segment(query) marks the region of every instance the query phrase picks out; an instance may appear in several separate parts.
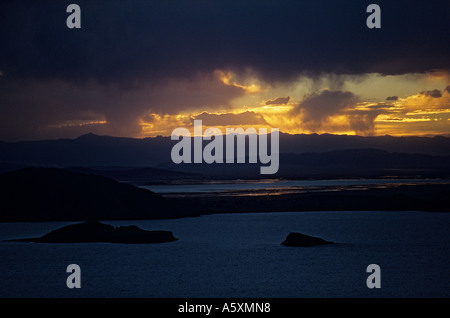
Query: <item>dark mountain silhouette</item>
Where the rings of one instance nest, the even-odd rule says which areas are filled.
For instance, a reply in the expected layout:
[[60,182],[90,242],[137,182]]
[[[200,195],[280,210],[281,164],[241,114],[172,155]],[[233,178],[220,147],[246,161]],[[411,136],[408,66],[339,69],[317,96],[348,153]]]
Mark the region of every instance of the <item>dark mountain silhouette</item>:
[[170,231],[150,231],[144,230],[136,226],[124,226],[114,227],[108,224],[104,224],[96,221],[90,221],[82,223],[68,225],[50,232],[41,237],[35,238],[16,239],[11,241],[33,242],[42,243],[74,243],[97,242],[124,243],[135,244],[172,242],[177,240]]
[[68,221],[83,220],[149,219],[156,218],[171,218],[192,215],[198,215],[198,211],[194,211],[195,207],[189,204],[182,203],[178,205],[169,202],[158,194],[101,176],[77,173],[51,168],[26,168],[19,170],[0,174],[0,221],[47,221],[64,220]]
[[206,178],[223,179],[296,178],[350,178],[405,177],[448,178],[450,174],[450,137],[400,137],[382,136],[372,137],[327,135],[296,135],[280,134],[280,168],[276,175],[260,175],[260,164],[208,164],[204,163],[188,164],[174,164],[170,158],[172,146],[178,141],[173,141],[168,137],[161,137],[137,139],[133,138],[121,138],[88,134],[75,139],[64,139],[44,141],[0,142],[0,172],[10,171],[29,166],[65,168],[70,171],[101,175],[121,181],[133,183],[164,183],[180,180],[202,180]]
[[413,154],[417,153],[440,156],[446,156],[450,155],[450,138],[442,136],[425,137],[409,136],[404,137],[384,136],[363,136],[343,135],[321,134],[323,135],[313,134],[308,135],[302,134],[295,135],[285,134],[280,134],[280,153],[287,153],[325,152],[329,151],[351,149],[375,149],[393,152]]
[[374,149],[347,149],[345,150],[338,150],[321,153],[304,153],[300,154],[290,153],[281,153],[279,160],[279,171],[273,175],[260,175],[260,169],[261,163],[253,164],[178,164],[169,163],[163,166],[169,170],[176,170],[193,174],[201,174],[206,177],[227,179],[228,178],[254,179],[265,178],[307,179],[357,178],[399,177],[414,178],[450,178],[450,156],[434,156],[422,154],[391,153],[386,151]]
[[[171,150],[173,145],[177,143],[168,137],[156,137],[139,139],[135,138],[124,138],[87,134],[74,139],[43,140],[39,141],[0,142],[0,162],[30,166],[49,165],[66,167],[75,166],[116,166],[139,167],[158,167],[159,164],[171,162]],[[440,136],[432,137],[403,137],[381,136],[369,137],[323,134],[325,135],[292,135],[280,133],[280,153],[300,154],[310,152],[324,152],[349,149],[376,149],[390,152],[411,153],[446,156],[450,155],[450,138]]]
[[431,178],[450,178],[450,156],[434,156],[423,154],[414,154],[390,152],[374,149],[348,149],[319,153],[289,154],[281,154],[280,159],[280,163],[279,175],[284,177],[297,178],[373,178],[384,177]]
[[38,141],[0,142],[0,162],[20,164],[27,166],[57,166],[61,167],[82,166],[118,166],[141,167],[153,166],[161,162],[171,161],[170,153],[172,145],[169,137],[160,137],[139,139],[104,136],[99,136],[92,134],[87,134],[74,139],[42,140]]

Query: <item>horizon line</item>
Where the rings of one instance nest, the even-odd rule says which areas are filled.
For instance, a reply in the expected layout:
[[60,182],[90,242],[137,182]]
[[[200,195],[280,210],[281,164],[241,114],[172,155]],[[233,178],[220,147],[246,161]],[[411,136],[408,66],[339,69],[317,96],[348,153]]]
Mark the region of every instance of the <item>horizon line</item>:
[[[126,136],[119,136],[98,134],[90,132],[74,137],[66,137],[44,138],[31,139],[11,140],[6,140],[0,139],[0,142],[5,143],[30,142],[48,141],[69,140],[77,140],[86,137],[116,138],[119,139],[131,139],[140,140],[149,139],[166,138],[170,139],[172,135],[161,135],[140,137]],[[324,136],[366,138],[380,138],[384,137],[397,138],[450,138],[450,134],[435,134],[413,135],[369,135],[347,134],[325,133],[302,133],[296,134],[284,132],[280,130],[279,135],[290,136]],[[188,137],[193,138],[200,137],[199,135],[191,136],[179,135],[182,137]],[[241,135],[240,133],[233,132],[232,135]],[[225,136],[230,134],[223,133],[220,135]],[[243,135],[254,135],[254,133],[248,134],[244,133]],[[201,137],[209,136],[211,135],[203,135],[202,133]],[[267,135],[271,135],[271,132],[268,132]],[[258,132],[256,135],[260,135]]]

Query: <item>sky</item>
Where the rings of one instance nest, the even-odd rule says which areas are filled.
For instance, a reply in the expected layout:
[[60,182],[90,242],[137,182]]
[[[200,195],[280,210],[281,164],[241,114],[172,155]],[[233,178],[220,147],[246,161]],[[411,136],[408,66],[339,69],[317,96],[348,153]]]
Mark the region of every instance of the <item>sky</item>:
[[[87,133],[140,138],[160,135],[169,136],[176,127],[192,128],[194,120],[202,119],[204,127],[217,127],[223,131],[228,127],[279,128],[281,132],[293,134],[327,133],[331,134],[408,136],[413,135],[450,135],[450,1],[424,1],[285,0],[175,1],[113,0],[25,1],[2,1],[0,5],[0,140],[7,141],[66,138],[74,138]],[[73,2],[81,7],[81,28],[69,29],[66,24],[67,16],[66,8]],[[381,28],[367,28],[367,5],[374,2],[381,7]]]

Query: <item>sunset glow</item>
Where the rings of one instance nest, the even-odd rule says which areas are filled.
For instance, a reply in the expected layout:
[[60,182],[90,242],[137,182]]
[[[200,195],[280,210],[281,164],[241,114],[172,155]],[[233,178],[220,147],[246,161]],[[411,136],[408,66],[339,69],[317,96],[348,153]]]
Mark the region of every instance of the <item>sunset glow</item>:
[[[48,16],[48,23],[24,28],[17,19],[8,18],[1,32],[8,44],[0,55],[0,90],[3,114],[0,118],[0,140],[9,141],[63,138],[75,138],[86,133],[135,138],[169,136],[175,127],[192,127],[194,119],[201,119],[206,127],[254,127],[279,128],[281,133],[296,134],[343,134],[369,136],[384,135],[450,135],[450,69],[448,41],[443,41],[448,31],[448,21],[441,10],[433,9],[433,24],[401,27],[393,16],[385,15],[385,27],[378,30],[369,30],[360,17],[366,11],[363,5],[331,3],[325,7],[294,1],[274,5],[264,2],[257,5],[224,3],[222,7],[206,6],[200,2],[178,9],[159,1],[131,6],[119,1],[104,11],[88,6],[86,14],[97,16],[88,27],[68,32],[64,24],[53,40],[49,40],[50,25],[59,23],[58,17]],[[21,43],[33,43],[36,47],[25,54]],[[34,6],[28,12],[38,20],[40,9]],[[11,4],[11,12],[23,12],[20,4]],[[420,50],[414,40],[418,31],[428,36],[420,36]],[[325,21],[333,16],[333,33]],[[278,23],[261,23],[261,16]],[[24,31],[19,34],[12,32],[19,29]]]
[[[373,76],[369,76],[366,82],[359,80],[353,92],[342,89],[338,90],[320,87],[313,90],[304,84],[309,80],[304,77],[297,82],[276,87],[266,84],[264,90],[260,84],[239,84],[234,81],[232,72],[217,71],[213,73],[224,85],[236,87],[243,92],[231,100],[229,104],[206,111],[202,107],[190,109],[182,113],[170,114],[151,113],[141,118],[140,123],[142,130],[138,137],[145,137],[161,135],[168,136],[174,128],[181,126],[191,127],[194,119],[201,117],[205,125],[222,129],[226,127],[268,127],[280,128],[281,132],[292,134],[324,133],[358,135],[450,135],[450,88],[447,84],[448,75],[442,71],[438,76],[434,73],[412,76],[415,80],[409,79],[405,81],[404,77],[391,78],[389,87],[379,87],[372,96],[365,96],[367,88],[373,85]],[[336,98],[343,98],[341,107],[323,106],[322,92],[336,92]],[[304,102],[308,103],[314,97],[313,107],[325,107],[321,114],[314,114],[312,122],[303,108]],[[404,96],[393,95],[393,83],[404,91],[409,85],[411,91],[423,86],[423,90]],[[302,95],[296,94],[300,86],[310,92]],[[350,77],[343,87],[352,87],[354,80]],[[337,92],[348,92],[347,97]],[[329,80],[325,77],[322,84]],[[292,92],[285,96],[290,88]]]

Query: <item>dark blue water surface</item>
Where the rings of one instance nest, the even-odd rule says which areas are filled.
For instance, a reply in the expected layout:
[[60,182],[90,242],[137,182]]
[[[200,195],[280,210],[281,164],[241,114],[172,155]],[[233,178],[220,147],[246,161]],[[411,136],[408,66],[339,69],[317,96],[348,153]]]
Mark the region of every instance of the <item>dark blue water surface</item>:
[[391,179],[343,179],[321,180],[287,180],[279,179],[255,180],[224,180],[190,184],[191,183],[169,184],[141,185],[140,187],[166,196],[210,194],[215,196],[220,195],[233,195],[237,196],[246,195],[265,195],[274,194],[301,193],[315,191],[336,191],[342,189],[354,189],[363,190],[369,188],[377,188],[396,187],[401,185],[438,184],[450,184],[450,180],[446,179],[402,179],[395,178]]
[[[224,214],[170,220],[124,221],[104,222],[115,225],[133,224],[148,230],[170,230],[179,240],[171,243],[135,245],[104,243],[63,244],[46,244],[15,242],[0,242],[0,297],[275,297],[450,297],[450,283],[450,217],[450,213],[406,212],[363,212],[307,212]],[[68,223],[58,222],[36,223],[0,223],[0,240],[39,236]],[[324,238],[339,244],[304,248],[285,247],[280,245],[289,232],[295,231]],[[81,267],[81,289],[69,289],[66,285],[66,267],[73,262]],[[368,264],[378,264],[381,269],[381,289],[369,289],[366,285]]]

